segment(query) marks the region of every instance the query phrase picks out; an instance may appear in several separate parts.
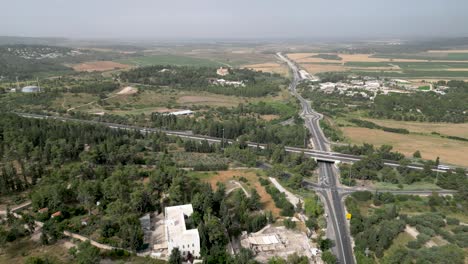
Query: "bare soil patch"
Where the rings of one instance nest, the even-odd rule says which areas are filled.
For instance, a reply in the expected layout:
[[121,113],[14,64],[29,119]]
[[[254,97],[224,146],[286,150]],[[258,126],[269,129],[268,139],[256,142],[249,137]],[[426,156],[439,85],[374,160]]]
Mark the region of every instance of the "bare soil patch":
[[235,106],[239,103],[234,100],[231,99],[233,98],[228,98],[221,96],[183,96],[177,99],[177,103],[191,105],[195,104],[202,105],[212,105],[231,106]]
[[277,63],[270,62],[268,63],[255,64],[245,65],[242,67],[250,69],[257,71],[268,72],[273,73],[277,73],[282,75],[285,76],[288,74],[289,70],[285,65]]
[[435,160],[438,156],[443,163],[456,164],[454,165],[468,166],[468,159],[466,159],[466,153],[468,153],[468,143],[465,142],[422,135],[416,135],[412,134],[408,135],[387,132],[383,131],[357,127],[346,127],[342,129],[345,135],[352,143],[357,144],[369,143],[378,146],[385,144],[392,145],[394,149],[408,156],[410,156],[417,150],[421,151],[423,158]]
[[345,71],[346,68],[343,66],[339,64],[334,65],[330,64],[301,64],[302,68],[303,68],[308,72],[311,74],[314,74],[322,72],[330,72]]
[[116,94],[120,95],[129,95],[134,94],[138,92],[138,89],[133,87],[127,86],[129,87],[126,87],[121,90]]
[[245,177],[250,184],[247,189],[251,188],[255,188],[260,196],[261,200],[264,210],[268,211],[272,211],[273,215],[277,218],[280,214],[280,211],[275,205],[271,196],[267,193],[265,188],[260,184],[258,180],[258,176],[252,171],[248,170],[230,170],[226,171],[221,171],[217,172],[214,176],[205,180],[211,185],[214,190],[218,182],[227,183],[235,177],[233,176]]
[[93,62],[87,62],[71,66],[76,71],[84,71],[88,72],[99,71],[107,71],[121,69],[126,69],[132,67],[129,65],[123,64],[111,61],[97,61]]
[[280,116],[276,115],[270,114],[272,115],[260,115],[260,118],[264,120],[269,121],[274,120],[280,118],[278,117]]

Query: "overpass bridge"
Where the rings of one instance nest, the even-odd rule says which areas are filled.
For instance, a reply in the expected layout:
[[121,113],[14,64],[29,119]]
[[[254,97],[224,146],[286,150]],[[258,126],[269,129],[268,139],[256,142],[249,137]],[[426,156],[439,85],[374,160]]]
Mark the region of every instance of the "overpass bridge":
[[[67,117],[36,114],[24,113],[14,113],[20,116],[28,118],[58,120],[64,122],[75,122],[91,124],[103,125],[113,129],[129,130],[134,131],[138,131],[145,134],[150,133],[164,133],[167,135],[197,141],[208,141],[208,143],[222,143],[223,141],[227,144],[231,144],[235,142],[235,140],[214,137],[202,135],[198,135],[185,131],[177,131],[154,128],[144,127],[92,120],[79,119]],[[351,164],[362,159],[364,157],[362,156],[340,153],[331,151],[285,146],[285,151],[291,153],[304,153],[304,155],[318,161],[330,163],[344,163]],[[433,167],[432,171],[446,172],[454,167],[447,165],[441,165],[438,167]],[[267,144],[252,142],[246,142],[249,147],[256,148],[265,149]],[[395,167],[401,166],[398,161],[384,160],[384,165]],[[421,170],[425,167],[421,164],[412,163],[406,167],[413,169]]]

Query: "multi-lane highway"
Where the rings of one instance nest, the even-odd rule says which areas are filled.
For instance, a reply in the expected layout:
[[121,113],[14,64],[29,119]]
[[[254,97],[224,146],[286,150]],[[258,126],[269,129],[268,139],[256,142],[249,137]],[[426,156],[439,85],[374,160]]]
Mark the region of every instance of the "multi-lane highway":
[[[332,162],[341,162],[352,163],[361,159],[362,157],[354,155],[344,154],[330,151],[329,143],[323,133],[319,125],[319,121],[322,117],[322,115],[313,111],[309,102],[296,92],[296,87],[300,81],[297,66],[291,61],[280,53],[277,56],[288,64],[293,74],[293,79],[289,88],[292,94],[299,99],[302,109],[301,115],[305,121],[305,125],[308,129],[312,137],[312,143],[315,149],[309,149],[293,147],[285,147],[286,152],[302,153],[319,161],[320,181],[318,184],[307,182],[304,185],[309,188],[313,189],[321,195],[327,209],[329,226],[332,227],[328,235],[335,237],[335,248],[340,263],[355,263],[354,259],[346,223],[343,202],[343,197],[354,191],[359,190],[359,188],[344,188],[337,185],[337,176],[334,168]],[[21,116],[30,118],[51,119],[62,121],[79,122],[104,125],[114,129],[134,130],[146,133],[162,132],[168,135],[176,136],[182,138],[201,141],[206,140],[211,143],[220,143],[223,139],[200,135],[195,135],[189,132],[174,131],[120,124],[98,121],[68,118],[69,117],[40,115],[24,113],[15,113]],[[253,142],[248,142],[249,147],[265,148],[266,145]],[[427,195],[431,193],[431,191],[408,192],[400,191],[408,194]],[[383,164],[396,167],[400,166],[399,162],[386,160]],[[419,164],[412,164],[407,167],[414,169],[423,169],[423,166]],[[441,194],[452,194],[453,192],[443,190]],[[436,168],[432,170],[443,171],[447,169]],[[233,143],[233,140],[224,140],[229,144]]]
[[[321,195],[326,205],[329,219],[328,224],[332,224],[335,240],[335,251],[340,263],[350,264],[355,263],[349,235],[345,218],[345,212],[341,197],[337,189],[337,176],[331,163],[323,161],[319,163],[320,178],[319,176],[321,190],[317,190]],[[299,69],[294,63],[281,53],[276,54],[282,60],[287,63],[292,73],[292,80],[289,87],[290,91],[299,101],[302,107],[302,112],[301,114],[310,133],[312,138],[314,149],[325,151],[329,151],[329,144],[319,125],[319,121],[322,117],[321,114],[315,112],[311,107],[310,103],[301,96],[296,90],[296,88],[300,81]]]
[[[114,129],[133,130],[139,131],[142,133],[150,133],[161,132],[171,136],[176,136],[181,138],[194,140],[197,141],[201,141],[205,140],[211,143],[218,143],[223,142],[221,138],[212,137],[203,135],[197,135],[190,132],[176,131],[130,125],[91,120],[78,119],[61,116],[54,116],[38,114],[24,113],[14,113],[23,117],[39,119],[50,119],[62,121],[77,122],[103,125]],[[353,163],[362,159],[362,156],[352,155],[329,151],[325,151],[317,149],[310,149],[286,146],[284,151],[292,153],[303,153],[308,157],[316,159],[314,160],[333,163],[338,162]],[[263,149],[268,145],[254,142],[247,142],[248,146],[254,148],[259,148]],[[384,160],[384,165],[395,167],[401,166],[398,161]],[[423,165],[419,164],[411,164],[406,167],[412,169],[423,170]],[[443,164],[444,168],[437,169],[435,166],[433,169],[435,171],[444,172],[448,170],[449,166]],[[228,139],[224,139],[225,143],[230,144],[235,141]]]

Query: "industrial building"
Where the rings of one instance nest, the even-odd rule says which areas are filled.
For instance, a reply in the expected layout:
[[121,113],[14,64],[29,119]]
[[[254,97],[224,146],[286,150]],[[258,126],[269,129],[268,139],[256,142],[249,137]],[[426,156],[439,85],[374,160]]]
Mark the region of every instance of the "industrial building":
[[36,86],[26,86],[21,89],[21,92],[26,93],[33,93],[40,92],[40,87]]

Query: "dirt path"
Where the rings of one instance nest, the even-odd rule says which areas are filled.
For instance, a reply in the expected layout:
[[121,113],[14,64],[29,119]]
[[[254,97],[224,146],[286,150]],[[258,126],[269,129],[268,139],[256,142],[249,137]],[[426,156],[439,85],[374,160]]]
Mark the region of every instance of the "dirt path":
[[[419,234],[419,231],[415,228],[408,225],[407,224],[404,231],[410,235],[414,238],[416,239]],[[437,245],[431,238],[425,245],[426,247],[430,247],[437,246]]]
[[250,198],[251,195],[250,194],[244,187],[242,184],[235,180],[230,180],[230,184],[231,183],[235,185],[237,186],[233,188],[232,188],[228,190],[227,189],[226,195],[227,195],[233,191],[239,189],[239,188],[242,189],[246,196],[246,197]]
[[291,204],[296,208],[297,204],[298,204],[300,200],[302,204],[302,199],[301,199],[295,195],[284,188],[275,178],[269,177],[269,179],[275,186],[280,192],[285,193],[286,197]]

